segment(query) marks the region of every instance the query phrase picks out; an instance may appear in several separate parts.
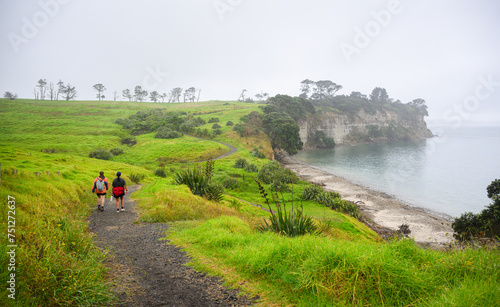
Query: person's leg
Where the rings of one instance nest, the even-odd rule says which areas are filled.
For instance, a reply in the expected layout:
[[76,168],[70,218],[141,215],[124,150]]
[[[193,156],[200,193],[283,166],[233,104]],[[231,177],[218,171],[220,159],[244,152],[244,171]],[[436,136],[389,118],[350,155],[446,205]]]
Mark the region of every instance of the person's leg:
[[117,212],[119,212],[119,200],[120,198],[119,197],[115,197],[116,201],[116,204]]
[[121,208],[123,212],[124,210],[124,206],[123,208],[124,204],[124,196],[122,196],[121,199]]
[[105,198],[106,195],[100,195],[101,205],[101,210],[104,210]]

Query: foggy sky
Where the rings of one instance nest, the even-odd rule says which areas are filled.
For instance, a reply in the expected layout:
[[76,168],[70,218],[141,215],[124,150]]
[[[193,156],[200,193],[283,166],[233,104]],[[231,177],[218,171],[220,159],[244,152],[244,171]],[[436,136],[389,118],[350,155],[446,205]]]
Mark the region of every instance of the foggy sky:
[[466,1],[452,0],[435,1],[387,0],[380,1],[276,0],[153,0],[142,1],[122,0],[40,0],[36,1],[0,1],[0,94],[10,90],[23,98],[34,98],[33,89],[40,78],[55,83],[59,80],[75,86],[78,92],[77,100],[95,100],[94,84],[101,83],[106,86],[106,99],[112,99],[115,89],[121,97],[122,90],[140,85],[150,91],[168,92],[174,87],[187,88],[193,86],[201,89],[201,100],[236,100],[243,88],[252,96],[263,91],[272,95],[280,94],[298,95],[302,79],[330,80],[344,87],[338,94],[349,94],[352,90],[368,94],[377,86],[386,88],[391,98],[398,99],[405,103],[417,98],[426,99],[431,119],[449,123],[500,122],[500,2],[493,0]]

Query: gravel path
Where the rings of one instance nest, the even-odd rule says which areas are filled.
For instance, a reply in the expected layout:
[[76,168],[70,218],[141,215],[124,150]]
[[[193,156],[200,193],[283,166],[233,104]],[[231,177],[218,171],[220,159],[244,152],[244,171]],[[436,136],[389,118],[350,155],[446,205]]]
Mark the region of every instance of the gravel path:
[[[120,306],[247,306],[259,297],[251,299],[246,296],[238,296],[239,290],[225,288],[220,278],[212,277],[184,265],[191,259],[179,248],[158,240],[164,236],[164,231],[169,228],[167,224],[138,223],[135,201],[129,198],[128,193],[125,198],[125,212],[116,213],[115,203],[107,199],[104,212],[95,210],[90,218],[90,231],[96,234],[96,242],[99,247],[109,251],[109,255],[106,260],[106,265],[111,267],[111,277],[116,283],[114,290],[120,300]],[[132,193],[141,187],[132,185],[128,190]]]

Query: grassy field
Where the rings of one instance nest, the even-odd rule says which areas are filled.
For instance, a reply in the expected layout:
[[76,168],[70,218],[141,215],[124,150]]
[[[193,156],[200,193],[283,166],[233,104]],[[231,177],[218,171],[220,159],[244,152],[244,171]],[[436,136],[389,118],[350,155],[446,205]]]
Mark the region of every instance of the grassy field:
[[[258,174],[234,166],[237,159],[245,159],[259,169],[270,160],[251,155],[255,148],[271,159],[272,151],[269,140],[263,133],[245,138],[240,137],[226,122],[239,123],[241,117],[259,109],[257,104],[212,101],[198,103],[164,104],[125,102],[0,100],[0,151],[1,173],[0,196],[4,205],[0,215],[0,226],[7,230],[9,218],[8,200],[15,200],[15,209],[16,269],[16,302],[18,306],[75,305],[106,305],[117,302],[109,290],[112,283],[103,264],[107,252],[97,248],[88,229],[87,217],[95,207],[95,197],[90,192],[93,180],[101,170],[110,178],[120,169],[128,183],[132,174],[142,174],[144,186],[132,196],[137,199],[141,222],[167,222],[171,225],[168,239],[184,248],[193,257],[192,266],[225,278],[229,284],[261,297],[261,306],[491,306],[500,301],[500,255],[498,250],[485,248],[445,251],[423,250],[408,240],[382,241],[375,233],[352,217],[334,211],[311,201],[301,201],[299,196],[309,184],[301,181],[293,185],[293,191],[282,194],[288,202],[303,206],[305,214],[313,217],[322,234],[290,238],[256,229],[269,214],[248,203],[265,205],[254,180]],[[153,133],[136,136],[137,144],[133,146],[121,145],[120,139],[130,134],[114,121],[151,108],[185,112],[204,119],[208,123],[200,128],[211,130],[210,118],[218,117],[222,133],[209,141],[186,135],[176,139],[155,139]],[[230,149],[218,142],[229,144],[237,148],[237,153],[215,162],[212,180],[220,183],[232,181],[232,187],[225,189],[224,199],[218,203],[193,195],[186,186],[174,184],[174,173],[194,167],[195,163],[227,153]],[[107,161],[89,158],[89,152],[98,149],[122,148],[124,152]],[[0,248],[1,281],[8,281],[10,257],[6,243]],[[0,291],[0,303],[15,306],[4,286]],[[153,174],[163,163],[168,177],[161,178]],[[2,231],[2,241],[8,242],[7,231]]]

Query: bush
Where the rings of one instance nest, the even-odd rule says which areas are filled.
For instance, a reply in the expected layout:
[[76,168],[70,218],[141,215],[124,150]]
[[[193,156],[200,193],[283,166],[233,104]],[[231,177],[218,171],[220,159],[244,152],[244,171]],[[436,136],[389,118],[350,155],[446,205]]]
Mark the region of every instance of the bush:
[[254,164],[249,164],[245,167],[245,171],[248,172],[257,172],[259,171],[257,166]]
[[121,148],[114,148],[110,150],[110,151],[113,156],[117,156],[118,155],[123,154],[124,150]]
[[135,145],[137,142],[135,138],[136,137],[125,137],[127,138],[122,138],[121,140],[121,144],[131,146]]
[[314,185],[310,185],[305,188],[301,196],[302,201],[303,200],[306,200],[317,201],[318,198],[324,191],[320,186],[316,185],[312,184]]
[[275,181],[271,183],[270,188],[272,190],[280,193],[287,192],[291,191],[290,187],[286,184],[278,181]]
[[214,129],[213,131],[213,135],[218,135],[222,134],[222,131],[219,129]]
[[254,150],[252,152],[252,156],[262,159],[267,157],[266,156],[256,148],[254,148]]
[[212,127],[212,129],[219,129],[222,127],[218,124],[213,124]]
[[136,184],[139,184],[141,180],[145,178],[145,174],[131,173],[132,174],[128,174],[130,175],[128,176],[131,181]]
[[161,127],[157,132],[155,135],[155,138],[168,139],[172,139],[182,137],[183,134],[177,131],[172,130],[166,127]]
[[297,183],[299,180],[296,174],[289,170],[282,167],[278,161],[272,161],[265,164],[258,173],[258,179],[267,184],[271,184],[272,182],[277,181],[284,183],[290,184]]
[[226,124],[226,126],[234,126],[234,123],[232,121],[228,121]]
[[102,149],[98,149],[89,153],[89,158],[94,158],[104,160],[109,160],[113,157],[112,153],[106,150]]
[[280,200],[273,197],[276,207],[276,211],[274,212],[271,207],[267,198],[267,194],[261,184],[257,181],[256,181],[259,187],[260,192],[269,208],[271,214],[269,222],[264,219],[264,224],[257,228],[261,231],[271,231],[285,236],[293,237],[308,234],[306,233],[314,234],[318,234],[317,228],[312,218],[307,216],[303,212],[303,208],[294,207],[292,201],[292,208],[288,212],[286,209],[286,203],[284,200]]
[[208,120],[208,123],[215,123],[220,121],[219,118],[215,117],[211,118]]
[[165,168],[158,168],[160,169],[156,169],[154,173],[155,173],[156,176],[164,178],[168,175],[167,174]]
[[235,161],[234,168],[245,168],[248,164],[247,160],[243,158],[240,158]]
[[493,238],[500,239],[500,180],[495,178],[487,188],[487,194],[489,198],[493,200],[493,202],[478,214],[474,214],[470,212],[464,213],[460,217],[455,219],[452,225],[454,232],[453,236],[460,241],[468,241],[477,238]]
[[229,189],[234,189],[238,187],[239,185],[239,181],[233,178],[229,178],[229,177],[223,180],[221,184],[224,188]]
[[184,171],[178,172],[174,174],[174,179],[177,184],[186,184],[189,188],[193,194],[218,202],[223,199],[224,190],[223,186],[215,183],[211,182],[211,175],[209,169],[213,169],[213,160],[211,165],[207,164],[207,169],[203,169],[198,166]]

